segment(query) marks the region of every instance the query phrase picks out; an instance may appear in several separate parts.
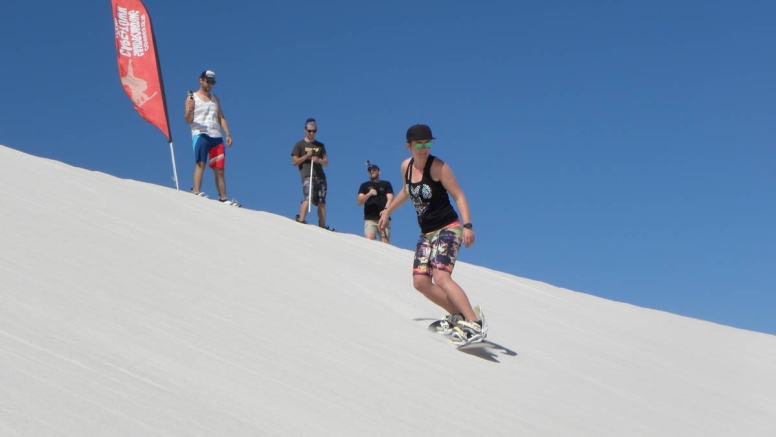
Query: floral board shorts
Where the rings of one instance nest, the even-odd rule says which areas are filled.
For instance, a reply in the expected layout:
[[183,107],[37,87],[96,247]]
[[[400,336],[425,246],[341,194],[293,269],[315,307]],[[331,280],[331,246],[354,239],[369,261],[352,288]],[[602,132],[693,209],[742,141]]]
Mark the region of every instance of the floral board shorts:
[[463,230],[460,221],[456,221],[451,224],[443,228],[436,231],[421,235],[418,240],[416,248],[413,266],[413,275],[422,275],[431,276],[434,269],[452,273],[456,259],[462,243]]

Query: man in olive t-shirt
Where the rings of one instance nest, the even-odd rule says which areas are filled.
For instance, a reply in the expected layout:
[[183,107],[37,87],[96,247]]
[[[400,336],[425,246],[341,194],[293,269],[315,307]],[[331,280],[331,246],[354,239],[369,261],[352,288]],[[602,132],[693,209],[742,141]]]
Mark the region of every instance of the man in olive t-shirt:
[[299,168],[304,198],[301,203],[299,214],[296,219],[305,224],[310,202],[318,208],[318,219],[320,227],[326,227],[326,198],[327,188],[326,177],[322,167],[328,166],[328,158],[324,144],[314,139],[317,132],[317,121],[313,118],[308,118],[304,124],[305,138],[294,145],[291,153],[293,165]]

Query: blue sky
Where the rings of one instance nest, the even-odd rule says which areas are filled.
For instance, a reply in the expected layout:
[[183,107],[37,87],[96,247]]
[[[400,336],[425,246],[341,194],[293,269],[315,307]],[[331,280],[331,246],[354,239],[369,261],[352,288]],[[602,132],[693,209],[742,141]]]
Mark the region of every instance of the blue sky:
[[[203,69],[214,69],[219,77],[216,87],[236,142],[228,152],[226,176],[229,194],[247,207],[293,217],[302,198],[298,172],[290,163],[290,147],[301,138],[304,119],[313,115],[329,154],[329,224],[341,232],[362,234],[362,209],[355,204],[358,186],[367,179],[364,161],[368,159],[383,169],[383,178],[398,186],[406,127],[416,123],[430,124],[437,138],[432,152],[450,163],[470,202],[478,242],[459,257],[463,261],[607,298],[776,335],[776,244],[774,190],[776,186],[774,48],[776,4],[767,1],[537,2],[501,1],[286,2],[206,1],[171,2],[148,0],[161,60],[181,190],[190,189],[193,164],[188,126],[183,121],[183,100]],[[5,2],[0,10],[7,19],[0,32],[6,108],[0,118],[0,144],[81,167],[173,188],[169,147],[162,133],[136,115],[118,80],[110,1],[96,2]],[[394,214],[393,243],[411,249],[419,232],[410,205]],[[487,308],[487,289],[466,291]],[[212,173],[207,174],[202,188],[214,195]]]

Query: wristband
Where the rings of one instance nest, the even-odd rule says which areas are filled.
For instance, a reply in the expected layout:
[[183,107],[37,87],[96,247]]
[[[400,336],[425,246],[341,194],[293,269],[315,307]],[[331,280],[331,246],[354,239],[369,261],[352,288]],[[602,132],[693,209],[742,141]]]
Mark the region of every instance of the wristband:
[[471,222],[463,224],[463,228],[468,229],[473,229],[473,226]]

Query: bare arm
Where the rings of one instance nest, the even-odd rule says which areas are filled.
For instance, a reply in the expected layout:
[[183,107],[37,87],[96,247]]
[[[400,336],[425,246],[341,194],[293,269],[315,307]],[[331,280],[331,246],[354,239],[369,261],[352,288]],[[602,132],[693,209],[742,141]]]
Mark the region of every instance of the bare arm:
[[223,112],[222,107],[218,98],[214,93],[212,97],[217,104],[219,113],[218,115],[221,128],[225,134],[225,142],[228,147],[232,147],[232,138],[228,124]]
[[311,158],[312,154],[312,150],[309,150],[306,154],[301,156],[297,156],[292,154],[292,164],[293,166],[297,166],[301,165],[307,160]]
[[386,196],[387,201],[386,204],[386,208],[388,208],[392,203],[392,201],[394,197],[393,193],[387,193]]
[[357,205],[364,205],[369,198],[378,194],[375,188],[371,187],[367,193],[363,193],[359,192],[357,196]]
[[[441,160],[437,159],[432,165],[431,173],[432,179],[439,180],[453,199],[459,211],[461,219],[464,224],[471,223],[471,216],[467,200],[455,177],[451,168]],[[467,248],[474,243],[475,238],[473,229],[464,228],[463,235],[463,242]]]
[[324,154],[323,157],[313,157],[311,161],[316,162],[323,166],[327,166],[329,165],[328,156],[327,154]]
[[193,121],[195,104],[193,98],[191,90],[189,91],[185,103],[184,120],[187,124],[191,124]]
[[381,221],[383,216],[387,218],[391,213],[395,211],[405,203],[409,198],[406,192],[403,190],[396,195],[381,214]]
[[378,228],[382,230],[385,228],[390,218],[390,214],[404,204],[409,198],[404,188],[405,183],[404,178],[410,159],[406,159],[401,166],[401,179],[402,183],[401,185],[402,189],[395,196],[387,195],[390,196],[386,207],[380,214],[380,219],[378,222]]
[[366,193],[358,193],[357,198],[357,205],[362,206],[360,205],[364,205],[367,200],[373,195],[372,192],[375,189],[371,189],[370,192]]

